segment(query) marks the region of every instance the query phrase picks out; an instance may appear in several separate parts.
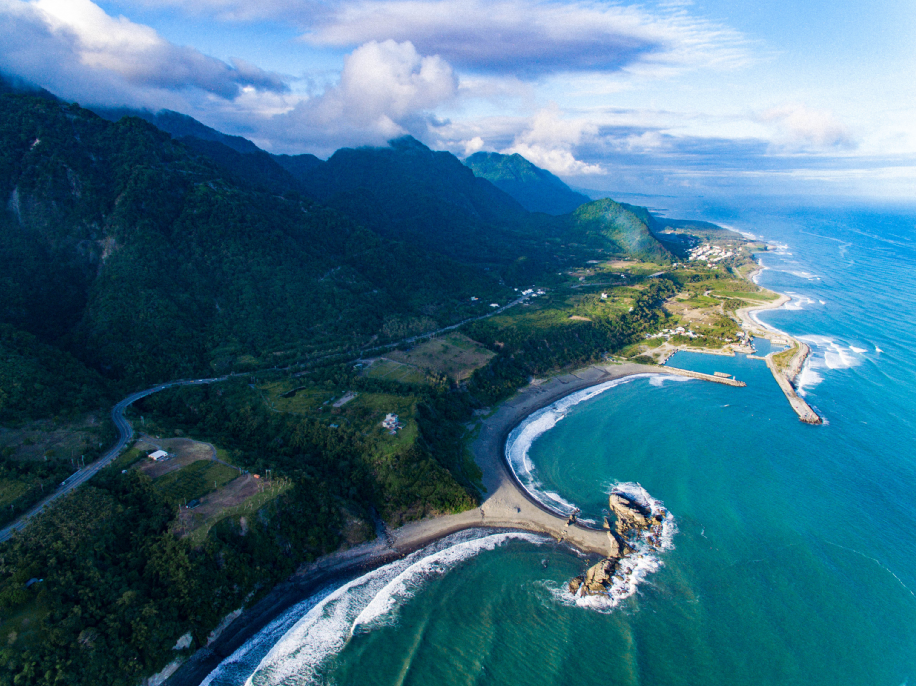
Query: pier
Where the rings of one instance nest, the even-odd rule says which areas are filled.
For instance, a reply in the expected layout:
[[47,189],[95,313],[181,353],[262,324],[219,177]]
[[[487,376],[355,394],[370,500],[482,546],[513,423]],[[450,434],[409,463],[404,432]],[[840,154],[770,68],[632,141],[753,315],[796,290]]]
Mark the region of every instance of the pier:
[[[808,424],[819,425],[824,422],[821,418],[798,394],[787,376],[778,369],[773,359],[774,353],[770,353],[765,358],[767,365],[778,384],[801,421]],[[799,351],[790,363],[790,369],[800,370],[809,351],[807,346],[800,342]],[[798,374],[797,370],[792,378]]]
[[746,387],[746,383],[727,376],[720,376],[708,374],[673,367],[665,365],[661,370],[676,375],[704,380],[731,386],[736,387]]

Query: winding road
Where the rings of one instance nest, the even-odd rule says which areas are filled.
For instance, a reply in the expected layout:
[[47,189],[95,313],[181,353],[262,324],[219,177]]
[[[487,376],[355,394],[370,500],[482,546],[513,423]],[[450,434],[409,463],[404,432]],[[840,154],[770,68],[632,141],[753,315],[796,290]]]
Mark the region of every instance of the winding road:
[[[133,428],[124,415],[126,408],[138,400],[157,392],[177,386],[206,384],[223,381],[243,373],[234,373],[215,378],[171,381],[134,393],[116,404],[112,409],[111,416],[119,435],[115,445],[99,459],[76,472],[65,480],[56,491],[45,498],[0,531],[0,543],[9,539],[15,532],[23,529],[31,518],[42,511],[49,504],[83,484],[118,456],[133,437]],[[515,300],[491,312],[475,317],[429,332],[406,338],[400,341],[376,348],[363,350],[361,354],[375,350],[390,348],[403,343],[410,343],[456,329],[472,321],[488,318],[501,313],[509,308],[527,301],[532,295],[522,295]]]
[[226,380],[234,375],[225,376],[207,379],[181,380],[160,384],[151,388],[134,393],[116,404],[112,409],[111,416],[119,435],[115,445],[96,461],[76,472],[65,480],[57,490],[42,500],[6,527],[0,531],[0,542],[6,541],[17,531],[23,529],[31,518],[42,511],[49,504],[80,486],[117,457],[128,444],[133,436],[133,427],[124,415],[126,408],[141,398],[166,389],[178,386],[207,384]]

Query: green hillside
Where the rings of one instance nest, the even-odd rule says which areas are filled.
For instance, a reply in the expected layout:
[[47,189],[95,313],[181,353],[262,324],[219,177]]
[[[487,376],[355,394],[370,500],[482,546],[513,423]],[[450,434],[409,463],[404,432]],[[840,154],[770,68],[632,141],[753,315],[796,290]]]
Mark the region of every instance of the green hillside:
[[[569,233],[588,243],[604,242],[610,249],[616,249],[621,254],[656,263],[665,263],[671,260],[671,254],[653,235],[647,222],[626,206],[617,203],[609,199],[604,199],[591,202],[580,207],[573,213],[562,218]],[[650,217],[646,211],[645,216]]]
[[572,190],[560,179],[548,171],[537,167],[519,154],[505,155],[493,152],[478,152],[467,158],[464,162],[478,177],[486,179],[511,196],[530,212],[541,212],[553,215],[560,215],[572,212],[582,205],[589,202],[590,198]]
[[496,298],[504,292],[491,276],[403,242],[387,241],[336,212],[291,191],[283,196],[228,178],[214,162],[143,121],[129,117],[112,124],[81,108],[18,95],[0,96],[0,192],[10,200],[0,214],[0,321],[32,333],[45,342],[60,345],[107,375],[138,383],[288,360],[298,355],[357,347],[374,337],[448,324],[474,313],[469,297]]

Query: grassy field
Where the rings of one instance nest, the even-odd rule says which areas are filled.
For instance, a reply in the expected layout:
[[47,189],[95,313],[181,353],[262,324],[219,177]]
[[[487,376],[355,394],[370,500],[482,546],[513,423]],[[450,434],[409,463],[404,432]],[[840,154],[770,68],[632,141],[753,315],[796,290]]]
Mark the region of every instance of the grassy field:
[[30,589],[24,589],[23,593],[31,595],[31,600],[20,606],[13,612],[0,617],[0,640],[4,645],[27,644],[36,636],[41,621],[49,612],[37,598],[38,587],[34,586]]
[[240,504],[222,510],[205,518],[188,536],[191,545],[199,545],[203,543],[211,528],[220,521],[228,517],[251,516],[267,503],[281,495],[292,487],[292,482],[285,480],[277,480],[272,486],[250,497]]
[[422,383],[426,382],[426,375],[419,369],[416,366],[392,359],[384,358],[379,358],[364,372],[367,377],[382,379],[404,383]]
[[785,371],[797,351],[797,346],[793,346],[793,347],[773,355],[773,362],[778,370]]
[[206,460],[199,460],[181,469],[167,474],[157,479],[153,483],[155,488],[161,492],[169,501],[183,504],[187,501],[198,498],[219,488],[239,476],[239,471],[220,463]]
[[147,456],[147,452],[136,447],[132,447],[124,452],[116,458],[109,464],[109,468],[115,469],[120,471],[128,468]]
[[[386,361],[393,361],[410,365],[419,370],[428,370],[444,374],[455,380],[461,381],[467,378],[477,369],[485,365],[495,354],[464,335],[456,332],[428,340],[408,351],[395,351],[389,354]],[[369,370],[370,374],[377,365],[377,363]],[[388,373],[394,373],[393,369]]]

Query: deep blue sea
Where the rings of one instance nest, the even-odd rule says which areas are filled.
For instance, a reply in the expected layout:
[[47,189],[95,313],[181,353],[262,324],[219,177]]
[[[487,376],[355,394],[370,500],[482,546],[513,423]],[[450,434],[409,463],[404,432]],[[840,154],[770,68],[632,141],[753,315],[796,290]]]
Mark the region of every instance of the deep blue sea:
[[573,601],[562,590],[589,560],[533,534],[463,533],[399,562],[304,601],[227,660],[205,684],[470,684],[779,685],[802,684],[899,686],[916,682],[916,366],[912,351],[916,325],[916,208],[840,205],[812,208],[781,201],[746,200],[732,204],[654,199],[673,216],[706,219],[765,239],[775,247],[761,256],[761,285],[793,296],[787,308],[759,314],[761,322],[809,342],[814,353],[802,376],[802,393],[826,421],[822,427],[801,424],[761,360],[678,353],[669,364],[701,371],[731,373],[748,384],[742,389],[704,382],[637,378],[532,418],[525,454],[531,468],[531,487],[543,499],[580,506],[584,517],[599,521],[614,484],[638,484],[667,507],[674,518],[669,544],[661,552],[646,552],[636,591],[617,602]]

